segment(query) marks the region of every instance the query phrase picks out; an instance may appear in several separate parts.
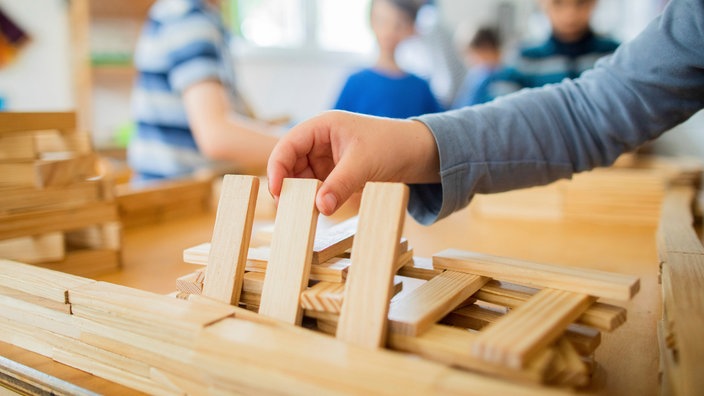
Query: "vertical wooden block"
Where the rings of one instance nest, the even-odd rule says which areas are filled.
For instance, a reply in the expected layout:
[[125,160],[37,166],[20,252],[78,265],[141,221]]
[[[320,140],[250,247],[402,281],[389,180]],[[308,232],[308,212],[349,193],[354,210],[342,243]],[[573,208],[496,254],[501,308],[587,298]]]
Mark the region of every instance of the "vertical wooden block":
[[408,198],[408,187],[402,184],[388,183],[367,183],[361,201],[358,230],[353,243],[351,260],[352,264],[348,273],[343,304],[336,336],[338,339],[368,348],[382,347],[386,343],[387,319],[398,250]]
[[225,175],[222,193],[220,198],[203,287],[203,295],[221,301],[232,304],[237,304],[240,296],[247,257],[258,189],[259,179],[251,176],[245,176]]
[[261,297],[260,314],[278,319],[290,323],[301,324],[302,312],[299,302],[300,294],[307,286],[309,278],[318,213],[315,203],[315,198],[321,182],[314,179],[285,179],[283,185],[272,240],[270,255]]

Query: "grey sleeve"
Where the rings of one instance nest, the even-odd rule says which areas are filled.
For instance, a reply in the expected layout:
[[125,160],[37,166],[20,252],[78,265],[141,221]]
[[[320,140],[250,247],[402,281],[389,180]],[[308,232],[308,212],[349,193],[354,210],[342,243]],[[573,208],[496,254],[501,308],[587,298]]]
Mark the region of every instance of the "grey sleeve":
[[439,152],[441,185],[412,185],[409,211],[420,223],[429,224],[466,206],[475,193],[490,193],[550,183],[561,178],[569,178],[574,173],[612,164],[621,153],[635,148],[687,119],[704,106],[704,2],[700,0],[672,0],[661,16],[656,19],[634,40],[621,46],[613,56],[602,59],[593,70],[585,73],[581,78],[541,88],[526,90],[496,100],[488,104],[415,118],[429,127],[436,140]]

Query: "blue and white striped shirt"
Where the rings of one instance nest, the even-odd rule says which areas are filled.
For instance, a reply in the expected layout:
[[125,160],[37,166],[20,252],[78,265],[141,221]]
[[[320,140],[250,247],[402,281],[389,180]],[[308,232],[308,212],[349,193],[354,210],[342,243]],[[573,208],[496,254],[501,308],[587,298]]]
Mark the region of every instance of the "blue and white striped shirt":
[[133,93],[132,108],[137,130],[128,147],[128,157],[129,165],[141,179],[170,178],[188,175],[199,169],[212,166],[213,162],[200,153],[192,134],[182,99],[183,92],[189,87],[202,81],[213,80],[221,82],[229,92],[234,92],[234,75],[227,50],[227,33],[217,12],[211,9],[201,0],[158,0],[151,8],[136,48],[134,61],[138,76]]

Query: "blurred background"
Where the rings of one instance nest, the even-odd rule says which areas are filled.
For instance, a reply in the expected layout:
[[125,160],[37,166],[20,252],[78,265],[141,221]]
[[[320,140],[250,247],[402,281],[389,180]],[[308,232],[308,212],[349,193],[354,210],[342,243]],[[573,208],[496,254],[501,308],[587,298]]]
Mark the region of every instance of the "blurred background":
[[[0,57],[0,110],[37,111],[79,109],[82,126],[91,132],[97,149],[108,150],[123,147],[131,128],[130,97],[135,72],[131,62],[134,46],[152,0],[110,1],[105,0],[0,0],[0,9],[25,35],[17,45],[4,45],[12,50]],[[352,72],[373,62],[376,47],[369,25],[369,0],[222,0],[223,13],[234,36],[231,47],[240,91],[258,118],[269,119],[285,117],[296,122],[331,108],[347,76]],[[521,43],[542,41],[549,33],[549,24],[534,0],[439,0],[429,2],[420,12],[417,22],[418,35],[399,48],[398,56],[403,67],[429,80],[433,91],[440,100],[447,101],[457,90],[464,72],[462,49],[478,26],[488,25],[497,26],[503,37],[507,57]],[[594,29],[625,43],[636,35],[665,7],[666,0],[600,0],[593,19]],[[668,155],[692,155],[704,157],[704,116],[700,113],[676,131],[665,135],[653,147],[657,152]],[[426,43],[444,41],[446,51],[440,55],[441,46]]]

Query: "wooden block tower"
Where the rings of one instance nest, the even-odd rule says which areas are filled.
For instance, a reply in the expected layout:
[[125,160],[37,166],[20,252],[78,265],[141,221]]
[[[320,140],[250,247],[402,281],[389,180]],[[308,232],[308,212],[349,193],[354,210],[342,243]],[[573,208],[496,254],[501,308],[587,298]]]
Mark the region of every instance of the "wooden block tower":
[[50,113],[0,113],[0,258],[12,259],[78,275],[93,276],[120,267],[121,230],[110,182],[100,174],[97,154],[92,151],[89,136],[76,130],[76,114],[68,112]]

